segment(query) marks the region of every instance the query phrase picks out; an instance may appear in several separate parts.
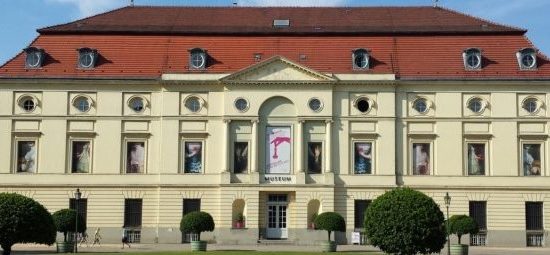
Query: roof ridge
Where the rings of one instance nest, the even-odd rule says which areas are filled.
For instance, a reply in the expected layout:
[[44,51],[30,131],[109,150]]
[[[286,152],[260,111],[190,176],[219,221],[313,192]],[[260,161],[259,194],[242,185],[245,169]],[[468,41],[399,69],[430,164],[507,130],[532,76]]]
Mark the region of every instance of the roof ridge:
[[124,7],[117,8],[107,11],[99,13],[96,14],[91,16],[85,17],[84,18],[73,21],[68,22],[54,25],[49,26],[37,29],[36,31],[39,33],[44,30],[51,29],[56,27],[63,26],[71,24],[77,23],[100,16],[112,13],[118,11],[128,8],[133,8],[133,6],[122,6]]
[[505,27],[511,29],[522,31],[523,33],[527,33],[527,30],[523,28],[516,26],[495,22],[488,19],[476,16],[459,11],[444,7],[438,6],[432,8],[440,9],[443,11],[445,11],[465,16],[470,18],[479,20],[495,26],[500,26]]

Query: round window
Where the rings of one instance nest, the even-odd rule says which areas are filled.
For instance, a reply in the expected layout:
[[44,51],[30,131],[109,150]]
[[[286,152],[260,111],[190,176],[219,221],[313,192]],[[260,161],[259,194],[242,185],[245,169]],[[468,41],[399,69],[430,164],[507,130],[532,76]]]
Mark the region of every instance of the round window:
[[367,98],[361,98],[357,101],[356,106],[357,108],[360,112],[365,113],[369,111],[370,107],[371,107],[369,102]]
[[243,98],[240,98],[235,101],[235,108],[240,111],[243,112],[245,112],[248,108],[248,102],[247,100]]
[[422,98],[418,98],[420,99],[415,100],[413,106],[413,107],[417,112],[422,113],[426,113],[428,110],[428,104],[426,100],[427,99]]
[[195,97],[189,97],[185,102],[185,107],[190,111],[195,113],[196,112],[200,111],[201,107],[201,103],[199,98]]
[[75,99],[73,104],[76,109],[81,112],[88,112],[90,109],[91,105],[89,99],[83,96],[80,96]]
[[368,68],[369,61],[368,58],[367,54],[364,52],[356,52],[355,55],[354,63],[357,68],[359,68],[363,69]]
[[139,113],[144,111],[145,107],[145,103],[143,98],[139,97],[133,97],[129,102],[129,107],[135,112]]
[[191,62],[192,68],[196,68],[196,69],[200,68],[204,68],[205,64],[205,57],[204,53],[200,52],[193,52],[191,55]]
[[475,113],[481,113],[483,110],[483,103],[482,99],[478,98],[472,98],[468,103],[468,109]]
[[524,101],[523,107],[527,112],[531,113],[535,113],[538,109],[538,100],[535,98],[529,98]]
[[481,63],[481,55],[475,52],[468,52],[466,57],[466,61],[468,68],[473,69],[477,69],[480,67]]
[[323,107],[321,100],[317,98],[313,98],[309,100],[308,105],[310,109],[316,112],[318,112],[322,110],[322,105]]
[[41,54],[39,51],[32,51],[28,53],[26,57],[26,65],[29,67],[35,68],[40,66]]
[[82,52],[80,55],[79,59],[79,63],[80,67],[87,68],[91,68],[93,64],[94,56],[93,52]]
[[21,102],[21,106],[24,111],[29,112],[33,112],[36,108],[36,103],[34,99],[30,97],[25,97]]
[[521,60],[522,64],[524,67],[525,68],[534,68],[535,64],[536,64],[536,60],[534,55],[532,54],[523,54]]

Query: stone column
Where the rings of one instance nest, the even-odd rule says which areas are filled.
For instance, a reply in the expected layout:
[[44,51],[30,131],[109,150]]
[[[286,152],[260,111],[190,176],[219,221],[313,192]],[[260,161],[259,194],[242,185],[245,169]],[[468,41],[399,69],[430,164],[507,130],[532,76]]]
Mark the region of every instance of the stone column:
[[331,120],[325,120],[326,127],[325,134],[326,132],[325,145],[325,172],[329,173],[332,172],[332,152],[331,148],[332,140],[332,125],[333,121]]
[[298,120],[297,125],[296,149],[297,151],[295,155],[296,155],[297,167],[297,172],[299,173],[303,173],[304,171],[304,165],[303,161],[304,155],[304,149],[303,142],[304,144],[303,133],[303,126],[305,121],[303,120]]
[[250,160],[250,171],[254,173],[254,172],[258,172],[258,129],[259,119],[254,119],[250,122],[252,122],[251,146],[250,151],[249,149],[251,159]]
[[229,165],[230,139],[230,124],[231,120],[229,119],[223,119],[223,129],[224,127],[223,134],[223,152],[222,161],[223,165],[222,168],[222,172],[229,172],[230,168],[229,169]]

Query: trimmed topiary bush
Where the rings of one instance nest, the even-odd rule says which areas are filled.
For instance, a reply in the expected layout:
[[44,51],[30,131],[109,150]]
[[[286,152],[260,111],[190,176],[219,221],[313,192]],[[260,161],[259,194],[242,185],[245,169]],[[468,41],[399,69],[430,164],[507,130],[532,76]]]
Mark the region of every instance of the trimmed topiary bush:
[[55,242],[56,230],[51,214],[39,203],[30,198],[13,193],[0,193],[0,244],[3,250],[3,255],[9,255],[11,252],[11,247],[17,243],[35,243],[51,245]]
[[454,215],[450,217],[449,222],[449,234],[456,234],[458,237],[458,244],[461,244],[461,239],[462,235],[467,234],[476,234],[480,231],[479,230],[478,226],[474,219],[469,216],[465,215]]
[[[52,215],[57,231],[63,233],[64,237],[64,242],[67,242],[67,234],[70,232],[74,233],[76,225],[76,218],[77,214],[76,210],[70,209],[62,209],[57,211]],[[81,215],[79,215],[78,224],[78,233],[84,233],[86,229],[85,223]]]
[[328,233],[328,240],[330,243],[331,239],[331,233],[334,231],[341,231],[341,232],[345,231],[346,226],[344,218],[339,214],[334,212],[324,212],[315,217],[314,222],[316,229],[322,230],[326,230]]
[[180,223],[180,231],[188,233],[193,233],[197,234],[200,242],[200,237],[201,233],[206,231],[210,232],[215,229],[215,224],[213,219],[211,215],[206,212],[192,212],[183,216],[183,217]]
[[384,253],[407,255],[437,253],[443,248],[446,241],[444,222],[444,217],[439,207],[431,198],[420,192],[409,188],[397,188],[386,193],[379,197],[370,204],[365,214],[365,232],[371,244],[380,248]]

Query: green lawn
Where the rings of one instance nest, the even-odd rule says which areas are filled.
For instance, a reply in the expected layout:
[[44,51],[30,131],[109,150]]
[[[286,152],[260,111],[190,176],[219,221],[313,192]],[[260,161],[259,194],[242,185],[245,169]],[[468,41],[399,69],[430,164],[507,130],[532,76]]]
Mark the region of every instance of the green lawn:
[[[82,253],[88,255],[118,255],[122,254],[133,255],[186,255],[237,255],[243,254],[248,255],[259,255],[263,254],[274,255],[314,255],[323,254],[320,252],[269,252],[249,251],[245,251],[241,250],[239,251],[220,251],[198,252],[148,252],[126,253]],[[355,252],[350,251],[346,252],[342,252],[328,253],[332,255],[357,254],[378,255],[382,255],[382,253],[376,252]]]

